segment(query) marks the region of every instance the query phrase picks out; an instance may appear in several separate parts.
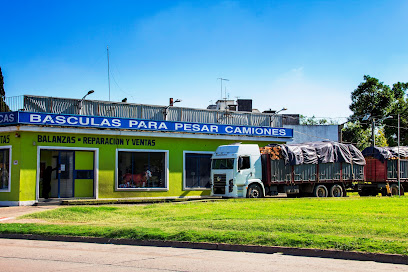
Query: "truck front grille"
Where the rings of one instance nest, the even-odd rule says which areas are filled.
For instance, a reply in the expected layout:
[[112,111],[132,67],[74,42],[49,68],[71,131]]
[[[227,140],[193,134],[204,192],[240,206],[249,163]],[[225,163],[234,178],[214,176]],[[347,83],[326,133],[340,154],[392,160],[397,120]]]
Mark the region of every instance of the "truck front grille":
[[226,174],[214,174],[213,179],[213,193],[216,194],[225,194],[226,180]]

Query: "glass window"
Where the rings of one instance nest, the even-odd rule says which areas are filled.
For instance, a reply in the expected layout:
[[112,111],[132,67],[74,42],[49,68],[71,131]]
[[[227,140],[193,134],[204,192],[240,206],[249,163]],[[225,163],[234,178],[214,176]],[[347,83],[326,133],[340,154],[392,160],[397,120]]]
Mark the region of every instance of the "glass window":
[[211,159],[212,154],[194,153],[185,153],[185,164],[184,168],[185,170],[185,188],[207,189],[211,188],[210,183]]
[[118,151],[118,188],[166,188],[166,175],[165,152],[136,152]]
[[212,162],[212,169],[233,169],[234,163],[234,159],[213,159]]
[[0,149],[0,190],[9,190],[10,183],[9,179],[10,175],[9,176],[10,164],[9,158],[10,150],[8,149]]
[[239,158],[239,165],[238,169],[240,170],[249,169],[250,167],[250,157],[248,156],[244,156]]

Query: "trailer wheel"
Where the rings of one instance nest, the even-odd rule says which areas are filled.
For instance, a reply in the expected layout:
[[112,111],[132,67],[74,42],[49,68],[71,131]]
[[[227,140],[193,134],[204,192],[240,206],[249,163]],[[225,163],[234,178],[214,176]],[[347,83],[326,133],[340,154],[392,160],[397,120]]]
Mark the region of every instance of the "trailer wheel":
[[255,184],[251,184],[248,189],[247,192],[247,198],[262,198],[263,196],[262,188],[259,185]]
[[[399,194],[398,185],[396,184],[392,184],[390,187],[391,192],[391,196],[398,196]],[[401,185],[400,192],[402,196],[404,194],[404,190],[402,186]]]
[[381,190],[381,195],[384,196],[389,196],[387,191],[388,190],[384,188],[382,189]]
[[339,184],[335,184],[330,187],[329,196],[332,197],[343,197],[343,190],[342,186],[338,185]]
[[326,186],[321,184],[316,186],[315,186],[313,194],[314,197],[327,197],[328,195],[328,191]]

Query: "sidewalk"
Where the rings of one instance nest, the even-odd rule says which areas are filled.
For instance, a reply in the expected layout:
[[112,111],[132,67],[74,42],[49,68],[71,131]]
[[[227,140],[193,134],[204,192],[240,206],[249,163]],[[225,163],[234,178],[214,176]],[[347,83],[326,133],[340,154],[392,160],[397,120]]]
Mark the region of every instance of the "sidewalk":
[[16,222],[15,218],[27,214],[44,211],[44,210],[48,210],[57,208],[62,206],[57,205],[53,204],[55,205],[35,206],[22,206],[4,207],[0,207],[0,223],[11,223]]

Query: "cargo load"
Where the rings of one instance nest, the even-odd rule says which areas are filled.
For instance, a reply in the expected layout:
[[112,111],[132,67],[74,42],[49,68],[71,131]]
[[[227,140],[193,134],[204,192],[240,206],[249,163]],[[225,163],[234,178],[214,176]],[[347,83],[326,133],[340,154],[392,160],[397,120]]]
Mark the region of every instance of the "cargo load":
[[334,163],[341,162],[350,164],[365,165],[364,155],[354,146],[350,144],[344,144],[336,142],[326,141],[321,142],[310,142],[299,144],[271,144],[265,147],[260,148],[262,154],[271,154],[271,160],[284,159],[286,165],[287,164],[294,165],[309,164]]

